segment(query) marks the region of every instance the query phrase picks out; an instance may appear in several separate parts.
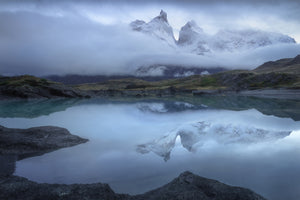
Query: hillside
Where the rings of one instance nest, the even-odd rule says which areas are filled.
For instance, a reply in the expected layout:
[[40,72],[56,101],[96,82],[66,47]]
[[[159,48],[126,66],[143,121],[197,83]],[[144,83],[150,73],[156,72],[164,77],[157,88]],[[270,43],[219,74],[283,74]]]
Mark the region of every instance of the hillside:
[[276,72],[294,74],[300,74],[300,55],[299,55],[294,58],[290,58],[282,59],[275,61],[271,61],[267,62],[253,70],[254,72],[261,73],[265,73]]
[[233,91],[235,92],[245,90],[250,90],[270,88],[284,88],[295,89],[299,88],[299,78],[296,74],[276,73],[263,73],[261,74],[250,71],[232,71],[205,76],[197,75],[191,76],[186,78],[165,80],[154,82],[150,82],[137,79],[123,79],[107,81],[103,83],[87,84],[83,84],[75,86],[78,89],[85,91],[93,90],[96,94],[113,96],[116,95],[130,95],[143,96],[156,95],[158,96],[180,94],[197,94],[220,93],[229,91]]
[[86,93],[60,83],[53,82],[48,80],[35,77],[34,76],[24,75],[25,76],[5,77],[0,77],[0,99],[13,98],[54,98],[65,97],[69,98],[80,97],[90,97]]
[[87,91],[92,90],[98,94],[105,95],[142,95],[140,96],[156,95],[160,96],[165,95],[170,95],[186,93],[186,94],[190,93],[197,94],[220,93],[230,91],[236,92],[246,90],[269,89],[277,89],[281,88],[292,89],[300,89],[300,75],[299,71],[300,59],[300,55],[294,58],[278,60],[266,63],[251,71],[243,70],[235,70],[222,72],[210,75],[195,75],[183,78],[166,80],[151,82],[134,78],[114,80],[111,80],[100,83],[86,84],[77,85],[76,88]]
[[0,77],[0,97],[5,98],[51,98],[66,97],[68,98],[81,97],[85,98],[99,96],[132,96],[136,97],[149,96],[168,96],[186,94],[198,95],[209,94],[217,94],[231,92],[251,91],[265,89],[300,89],[300,54],[294,58],[280,59],[282,60],[267,62],[251,71],[243,70],[236,70],[221,72],[210,75],[197,75],[181,78],[156,81],[148,81],[136,78],[113,79],[98,83],[92,83],[69,86],[62,84],[31,76],[5,77]]

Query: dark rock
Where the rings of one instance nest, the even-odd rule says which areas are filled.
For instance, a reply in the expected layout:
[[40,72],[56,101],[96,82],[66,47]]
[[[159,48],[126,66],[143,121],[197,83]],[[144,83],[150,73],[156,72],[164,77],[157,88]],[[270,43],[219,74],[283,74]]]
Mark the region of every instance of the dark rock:
[[19,155],[26,154],[32,154],[36,153],[47,152],[62,148],[67,147],[73,146],[82,143],[89,141],[74,135],[70,134],[68,130],[63,128],[51,126],[36,127],[27,129],[16,129],[6,128],[0,125],[0,154],[15,154]]
[[192,90],[192,94],[195,96],[210,95],[218,94],[222,92],[219,90],[194,90],[193,92]]
[[159,188],[141,195],[137,195],[132,199],[139,200],[145,200],[143,199],[152,200],[163,200],[167,199],[178,200],[263,200],[266,199],[248,189],[237,187],[229,186],[214,180],[209,179],[194,175],[190,172],[184,172],[177,178],[176,178],[171,182]]
[[35,200],[39,199],[48,200],[64,200],[68,199],[77,200],[151,200],[265,200],[264,198],[250,190],[238,187],[229,186],[214,180],[207,179],[193,174],[189,172],[183,172],[180,176],[164,186],[155,190],[146,193],[141,195],[131,196],[124,194],[117,194],[106,184],[99,183],[89,184],[74,184],[70,185],[60,184],[40,184],[33,182],[21,177],[14,176],[4,177],[0,178],[0,199],[11,200]]
[[18,158],[18,156],[16,155],[0,155],[0,177],[12,175],[15,171],[16,167],[16,162]]
[[0,199],[11,200],[68,200],[66,199],[79,200],[117,200],[128,199],[128,195],[121,195],[115,194],[109,186],[110,185],[100,183],[90,184],[74,184],[70,185],[60,184],[40,184],[33,182],[21,177],[13,176],[8,177],[0,178]]

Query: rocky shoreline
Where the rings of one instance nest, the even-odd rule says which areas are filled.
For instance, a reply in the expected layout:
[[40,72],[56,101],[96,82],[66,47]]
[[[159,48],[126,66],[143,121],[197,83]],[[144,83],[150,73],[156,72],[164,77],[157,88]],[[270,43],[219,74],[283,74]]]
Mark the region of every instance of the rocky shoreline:
[[73,184],[69,185],[61,184],[49,184],[32,182],[27,179],[18,176],[0,177],[0,199],[13,200],[34,200],[38,199],[49,200],[65,200],[69,199],[76,200],[153,200],[213,200],[264,200],[266,199],[248,189],[226,185],[217,181],[201,177],[189,172],[184,172],[172,181],[169,183],[159,188],[140,195],[117,194],[110,188],[108,184],[97,183],[91,184]]
[[12,175],[14,171],[16,160],[42,154],[62,148],[76,145],[89,141],[71,134],[64,128],[49,126],[29,128],[30,129],[12,129],[0,126],[0,158],[1,162],[0,169],[0,199],[11,200],[34,200],[38,199],[49,200],[65,200],[69,199],[76,200],[101,200],[163,200],[167,199],[178,200],[226,200],[230,199],[241,200],[265,200],[263,197],[248,189],[226,185],[217,181],[205,178],[195,175],[190,172],[185,172],[180,175],[169,183],[157,189],[138,195],[118,194],[113,191],[108,184],[99,183],[87,184],[73,184],[69,185],[63,184],[56,184],[36,183],[25,178]]
[[87,142],[89,140],[78,137],[74,135],[70,134],[68,130],[63,128],[51,126],[47,126],[37,127],[26,129],[17,129],[7,128],[0,125],[0,155],[8,155],[6,154],[14,155],[37,154],[41,154],[45,152],[53,151],[58,149],[72,146]]

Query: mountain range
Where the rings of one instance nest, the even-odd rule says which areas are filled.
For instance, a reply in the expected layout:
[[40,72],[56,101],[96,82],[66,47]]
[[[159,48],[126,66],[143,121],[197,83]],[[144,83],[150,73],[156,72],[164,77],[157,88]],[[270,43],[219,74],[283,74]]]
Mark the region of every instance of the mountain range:
[[[186,53],[194,56],[201,55],[208,57],[213,57],[214,53],[227,52],[232,53],[245,51],[278,44],[292,44],[297,42],[291,37],[283,34],[250,29],[244,30],[221,30],[212,36],[208,34],[192,20],[186,23],[180,30],[178,40],[175,39],[173,29],[168,20],[167,14],[165,11],[161,10],[159,15],[148,22],[141,20],[136,20],[130,23],[130,27],[132,30],[156,39],[163,44],[167,44],[173,49],[180,53]],[[115,79],[132,78],[136,77],[148,81],[156,81],[173,78],[187,77],[193,75],[205,75],[214,74],[219,72],[228,70],[220,64],[215,64],[215,66],[198,65],[184,66],[181,64],[163,64],[153,58],[153,64],[148,64],[133,66],[132,71],[128,71],[128,74],[112,75],[108,76],[99,74],[95,75],[88,75],[70,74],[63,76],[55,75],[44,77],[51,80],[68,84],[78,84],[96,82],[100,82]]]
[[210,35],[204,32],[204,30],[196,24],[193,20],[186,23],[180,30],[178,40],[175,39],[172,26],[168,23],[167,14],[165,11],[161,10],[160,14],[149,22],[138,20],[131,22],[130,26],[132,30],[140,32],[149,35],[165,42],[170,46],[177,49],[177,50],[201,55],[208,54],[214,52],[221,52],[228,51],[226,52],[242,51],[271,45],[287,43],[296,43],[295,39],[287,35],[279,33],[251,29],[239,30],[221,30],[214,35]]

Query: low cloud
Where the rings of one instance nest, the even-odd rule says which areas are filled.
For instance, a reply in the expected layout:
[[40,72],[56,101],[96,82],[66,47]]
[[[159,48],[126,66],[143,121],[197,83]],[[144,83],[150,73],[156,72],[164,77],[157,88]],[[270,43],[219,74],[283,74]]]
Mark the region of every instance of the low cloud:
[[82,73],[87,74],[101,73],[102,74],[123,73],[127,72],[132,62],[141,54],[150,54],[154,52],[158,52],[170,51],[169,47],[163,45],[158,41],[154,39],[131,31],[128,26],[121,25],[117,26],[102,25],[91,21],[81,16],[54,17],[24,12],[18,13],[0,13],[0,26],[2,27],[0,31],[0,55],[1,73],[21,74],[26,73],[30,73],[39,75],[50,74]]
[[183,66],[190,67],[224,67],[232,69],[238,68],[251,69],[267,61],[287,57],[293,57],[300,53],[300,46],[297,44],[289,44],[272,46],[255,49],[244,52],[209,54],[206,56],[201,56],[183,52],[171,47],[164,43],[154,38],[137,32],[131,31],[127,23],[112,24],[108,25],[98,23],[88,17],[77,12],[67,12],[63,14],[52,12],[52,15],[28,11],[1,11],[0,16],[0,74],[5,75],[32,74],[37,75],[62,74],[104,74],[108,75],[117,74],[132,74],[138,67],[155,64]]

